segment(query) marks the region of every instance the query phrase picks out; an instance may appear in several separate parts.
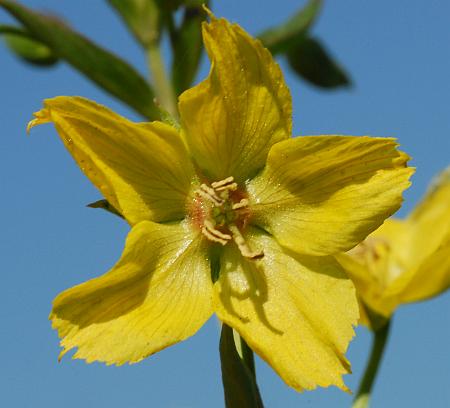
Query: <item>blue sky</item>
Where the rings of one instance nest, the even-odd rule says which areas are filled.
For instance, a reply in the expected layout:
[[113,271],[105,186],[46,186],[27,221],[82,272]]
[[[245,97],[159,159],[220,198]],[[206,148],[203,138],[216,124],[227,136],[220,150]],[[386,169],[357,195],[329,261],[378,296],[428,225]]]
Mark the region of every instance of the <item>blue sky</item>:
[[[1,135],[0,140],[2,289],[0,316],[1,384],[0,405],[12,407],[56,407],[62,404],[67,408],[83,406],[189,408],[222,406],[218,348],[219,326],[214,318],[195,336],[136,365],[117,368],[66,359],[57,363],[58,340],[47,319],[52,300],[61,290],[101,274],[111,267],[121,253],[128,227],[121,220],[99,211],[86,208],[85,204],[99,199],[99,194],[80,173],[49,125],[36,128],[28,138],[24,128],[33,111],[40,109],[42,99],[58,95],[82,95],[107,105],[128,117],[137,119],[136,115],[120,103],[111,98],[63,63],[50,70],[34,69],[19,62],[2,45],[0,49]],[[328,1],[313,31],[349,71],[354,81],[353,88],[332,92],[323,92],[297,80],[284,62],[280,61],[293,96],[295,134],[347,134],[397,137],[417,170],[400,215],[405,215],[417,202],[434,174],[450,164],[450,48],[449,1],[361,1]],[[373,407],[450,407],[450,292],[430,301],[401,307],[396,314],[390,339],[373,398]],[[57,12],[78,29],[130,61],[145,75],[145,57],[105,1],[82,1],[32,0],[24,2],[29,6]],[[299,394],[285,386],[266,364],[258,360],[259,381],[267,407],[348,407],[352,397],[334,388]],[[213,5],[214,12],[238,23],[255,35],[268,26],[282,21],[304,2],[289,1],[227,0]],[[370,334],[359,327],[348,353],[354,371],[346,380],[351,389],[355,389],[361,377],[370,343]],[[0,12],[0,23],[13,21],[4,13]],[[205,60],[199,79],[207,73],[208,65]]]

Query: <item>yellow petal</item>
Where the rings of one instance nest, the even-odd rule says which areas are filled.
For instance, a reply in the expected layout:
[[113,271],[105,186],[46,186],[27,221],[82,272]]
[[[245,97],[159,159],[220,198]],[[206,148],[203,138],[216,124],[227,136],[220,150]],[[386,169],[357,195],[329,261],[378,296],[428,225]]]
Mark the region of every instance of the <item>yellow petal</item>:
[[209,77],[198,85],[182,94],[179,101],[179,106],[182,123],[188,145],[199,167],[213,180],[220,180],[232,175],[239,182],[245,181],[263,167],[270,147],[278,141],[289,138],[291,134],[291,100],[289,91],[285,84],[280,68],[274,61],[268,50],[264,48],[258,40],[252,38],[236,24],[231,24],[225,20],[212,18],[211,23],[203,25],[203,39],[212,64]]
[[269,154],[267,164],[262,173],[248,183],[248,187],[254,218],[253,222],[272,234],[284,246],[297,252],[314,255],[327,255],[347,250],[363,240],[368,234],[379,226],[385,219],[399,208],[402,201],[402,193],[410,184],[408,180],[413,170],[405,166],[409,157],[396,149],[397,145],[393,139],[385,138],[335,136],[313,136],[301,137],[281,142],[273,146]]
[[[335,256],[355,285],[357,295],[368,307],[376,313],[386,318],[390,317],[401,301],[398,296],[388,296],[386,293],[386,287],[384,282],[380,278],[387,274],[382,270],[387,266],[386,257],[380,261],[383,265],[379,265],[379,269],[373,269],[361,259],[356,259],[347,253],[340,253]],[[361,307],[360,314],[361,323],[370,326],[365,310]]]
[[143,220],[166,221],[184,218],[185,198],[189,191],[194,171],[185,147],[177,131],[168,125],[157,122],[142,124],[131,122],[101,105],[80,97],[58,97],[45,100],[43,109],[35,114],[36,119],[30,123],[30,127],[42,123],[53,122],[63,142],[81,169],[112,205],[120,211],[132,225]]
[[392,285],[405,271],[405,262],[407,258],[410,238],[408,224],[402,220],[387,219],[382,226],[373,233],[363,242],[347,253],[337,254],[336,258],[354,283],[359,297],[374,312],[385,318],[390,317],[401,301],[398,294],[388,292]]
[[79,348],[73,357],[84,359],[88,362],[100,361],[112,364],[134,363],[162,349],[187,338],[195,333],[212,314],[212,287],[209,263],[206,257],[206,250],[202,241],[181,224],[171,225],[162,225],[144,221],[133,227],[128,237],[123,255],[116,265],[105,275],[69,289],[60,294],[54,301],[50,317],[53,327],[58,330],[64,354],[73,348]]
[[395,281],[390,288],[390,293],[397,294],[403,303],[419,301],[433,297],[447,290],[450,286],[450,231],[442,241],[438,249],[430,254],[415,268],[405,271],[404,274]]
[[393,242],[393,251],[397,258],[401,258],[404,264],[403,273],[394,280],[389,287],[386,295],[400,297],[402,302],[410,302],[423,300],[436,295],[446,290],[450,285],[450,168],[441,173],[432,184],[424,198],[405,221],[407,228],[407,239],[399,239],[403,236],[394,235],[389,231],[382,232]]
[[410,262],[409,266],[416,269],[422,261],[423,262],[434,253],[439,250],[450,233],[450,167],[437,177],[432,183],[427,193],[420,203],[410,215],[407,219],[410,229],[410,233],[412,240],[410,247]]
[[359,297],[358,296],[359,312],[360,315],[358,324],[363,325],[370,329],[371,328],[371,324],[366,307],[361,301]]
[[344,354],[354,333],[352,325],[357,324],[358,308],[353,285],[333,257],[308,257],[286,252],[272,238],[256,229],[249,232],[246,237],[252,248],[263,249],[265,255],[261,260],[251,261],[243,258],[235,246],[227,245],[222,256],[220,275],[214,286],[214,304],[215,310],[220,319],[240,333],[253,350],[269,363],[287,384],[299,391],[316,387],[334,385],[347,390],[341,376],[351,371]]

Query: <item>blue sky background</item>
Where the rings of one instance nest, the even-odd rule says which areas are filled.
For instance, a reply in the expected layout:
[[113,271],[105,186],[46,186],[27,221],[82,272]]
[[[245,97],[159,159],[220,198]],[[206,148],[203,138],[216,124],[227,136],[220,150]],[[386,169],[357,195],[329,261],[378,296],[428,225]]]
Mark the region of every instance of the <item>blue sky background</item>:
[[[197,335],[136,365],[117,368],[66,359],[57,363],[58,340],[47,319],[53,297],[64,289],[101,274],[110,268],[119,257],[127,231],[126,223],[99,210],[88,209],[84,205],[99,198],[99,194],[82,175],[63,147],[51,126],[38,127],[26,138],[25,127],[33,112],[40,108],[42,99],[58,95],[82,95],[107,105],[129,117],[138,119],[134,113],[101,91],[65,64],[46,70],[32,68],[20,62],[0,46],[0,152],[2,293],[0,297],[0,407],[117,407],[208,408],[223,405],[218,352],[219,325],[213,318]],[[417,171],[400,215],[404,215],[417,203],[432,176],[450,164],[450,24],[450,2],[443,0],[358,1],[327,1],[314,31],[348,70],[354,81],[354,88],[333,92],[323,92],[297,80],[283,61],[280,61],[293,96],[295,134],[362,134],[397,137],[405,151],[411,155]],[[428,302],[401,307],[396,314],[387,350],[373,397],[373,407],[450,407],[450,292]],[[23,2],[30,6],[59,13],[76,28],[127,59],[145,74],[146,69],[143,54],[105,1],[32,0]],[[352,397],[334,388],[299,394],[287,387],[264,362],[258,361],[258,378],[267,407],[348,407]],[[304,3],[299,1],[228,0],[212,2],[215,13],[237,22],[253,35],[268,26],[282,21]],[[371,334],[359,327],[348,353],[354,373],[345,379],[354,391],[364,370]],[[0,12],[0,24],[13,21],[4,13]],[[200,78],[206,74],[209,65],[205,60]]]

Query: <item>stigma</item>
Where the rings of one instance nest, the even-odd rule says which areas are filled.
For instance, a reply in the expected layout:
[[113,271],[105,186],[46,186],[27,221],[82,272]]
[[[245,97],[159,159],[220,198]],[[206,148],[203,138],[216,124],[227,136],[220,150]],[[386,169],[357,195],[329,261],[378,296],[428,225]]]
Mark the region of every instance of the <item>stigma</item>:
[[249,202],[244,193],[239,187],[232,176],[222,180],[213,182],[209,184],[203,182],[194,192],[194,199],[192,207],[189,212],[192,220],[196,226],[198,226],[202,234],[210,241],[225,245],[232,241],[234,242],[242,255],[246,258],[254,260],[261,259],[264,255],[263,251],[255,251],[250,248],[243,235],[242,232],[248,222],[250,215]]

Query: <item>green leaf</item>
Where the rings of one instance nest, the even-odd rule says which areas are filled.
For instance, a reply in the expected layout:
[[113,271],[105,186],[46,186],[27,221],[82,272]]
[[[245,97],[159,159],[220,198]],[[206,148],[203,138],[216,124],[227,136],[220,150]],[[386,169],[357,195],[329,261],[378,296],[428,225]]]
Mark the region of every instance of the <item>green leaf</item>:
[[152,41],[158,41],[160,33],[160,17],[159,8],[155,0],[108,0],[109,4],[118,12],[125,22],[130,30],[141,44],[146,48]]
[[289,48],[297,43],[299,37],[303,36],[314,22],[318,15],[322,5],[322,0],[310,0],[305,7],[300,10],[292,17],[284,23],[278,26],[270,28],[258,36],[264,45],[266,47],[274,54],[286,52]]
[[348,76],[338,63],[333,60],[318,40],[305,37],[294,46],[288,50],[287,55],[289,63],[295,72],[313,84],[323,88],[332,88],[342,86],[349,86],[351,83]]
[[20,21],[33,38],[49,47],[56,56],[66,61],[98,85],[130,106],[149,119],[158,119],[158,112],[153,103],[154,94],[148,84],[133,67],[113,54],[105,50],[79,34],[57,19],[33,11],[21,5],[17,1],[5,0],[0,0],[0,6]]
[[87,207],[94,208],[98,208],[102,209],[122,218],[124,218],[122,214],[113,206],[106,200],[105,199],[101,199],[101,200],[96,201],[87,205]]
[[39,66],[50,66],[58,62],[58,58],[54,54],[51,49],[41,42],[35,40],[25,31],[17,27],[0,25],[0,33],[9,49],[17,56],[26,62]]
[[245,360],[238,352],[233,333],[233,329],[223,323],[220,341],[220,351],[222,376],[225,398],[225,404],[226,408],[263,408],[263,404],[259,392],[252,369],[246,365]]
[[172,42],[173,52],[172,75],[172,79],[177,96],[191,86],[197,73],[202,54],[203,48],[201,29],[201,24],[204,20],[206,15],[201,6],[189,6],[185,8],[182,22],[180,26],[173,35]]

